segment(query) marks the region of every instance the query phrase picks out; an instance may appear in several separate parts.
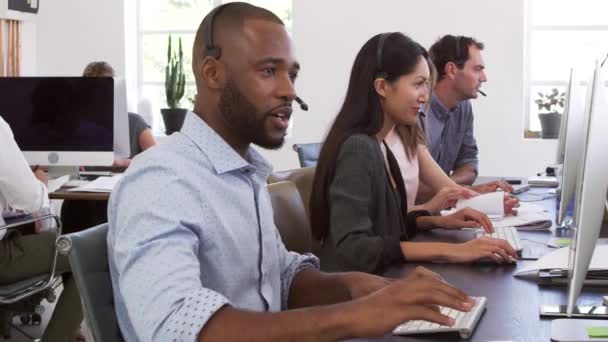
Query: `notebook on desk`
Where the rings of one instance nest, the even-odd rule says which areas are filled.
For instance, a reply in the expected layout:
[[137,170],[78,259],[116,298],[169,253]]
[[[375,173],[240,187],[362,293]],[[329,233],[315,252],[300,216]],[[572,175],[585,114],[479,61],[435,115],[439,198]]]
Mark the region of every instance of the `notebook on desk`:
[[111,177],[100,177],[81,186],[69,189],[66,191],[75,192],[95,192],[110,193],[119,180],[122,178],[122,174],[120,175],[115,175]]

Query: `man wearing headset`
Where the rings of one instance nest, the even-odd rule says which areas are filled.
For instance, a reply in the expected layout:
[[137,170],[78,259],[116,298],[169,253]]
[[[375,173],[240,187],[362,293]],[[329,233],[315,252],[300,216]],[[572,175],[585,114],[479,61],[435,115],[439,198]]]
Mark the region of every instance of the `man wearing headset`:
[[318,271],[318,259],[310,254],[302,255],[286,251],[273,221],[272,209],[265,182],[271,167],[250,145],[277,149],[283,144],[295,96],[294,83],[300,67],[293,55],[292,43],[282,21],[269,11],[246,3],[231,3],[217,8],[205,17],[197,33],[193,49],[193,67],[198,93],[194,111],[189,113],[180,132],[167,138],[166,142],[135,159],[112,194],[109,207],[108,250],[118,322],[126,341],[238,341],[245,337],[249,341],[332,341],[346,338],[383,335],[406,320],[422,319],[450,325],[454,322],[436,310],[435,305],[443,305],[467,312],[474,303],[466,294],[444,282],[439,276],[425,269],[418,269],[405,279],[395,281],[357,272],[329,274]]
[[[485,95],[480,89],[483,83],[487,81],[484,62],[481,53],[484,47],[483,43],[476,41],[473,37],[446,35],[432,45],[429,51],[429,55],[437,71],[437,80],[429,104],[421,118],[421,122],[427,134],[430,153],[445,173],[458,184],[467,185],[472,185],[478,175],[478,150],[473,130],[473,114],[470,100],[477,98],[479,94]],[[497,181],[473,186],[473,190],[481,193],[492,192],[499,188],[508,192],[513,190],[509,184],[503,181]]]

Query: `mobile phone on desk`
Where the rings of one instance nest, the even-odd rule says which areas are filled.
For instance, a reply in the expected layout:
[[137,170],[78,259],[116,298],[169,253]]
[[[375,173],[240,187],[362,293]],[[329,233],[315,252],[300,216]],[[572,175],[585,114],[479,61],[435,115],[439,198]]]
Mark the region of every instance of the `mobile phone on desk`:
[[505,181],[509,184],[513,185],[517,185],[522,184],[522,181],[519,179],[505,179]]

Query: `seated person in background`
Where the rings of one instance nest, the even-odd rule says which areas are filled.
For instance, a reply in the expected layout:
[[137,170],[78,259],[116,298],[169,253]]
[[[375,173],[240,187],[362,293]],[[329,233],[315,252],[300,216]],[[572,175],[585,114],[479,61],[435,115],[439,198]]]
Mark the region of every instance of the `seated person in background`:
[[[129,125],[130,147],[131,151],[129,160],[119,160],[115,161],[115,166],[121,166],[125,167],[129,165],[130,161],[134,156],[155,145],[155,140],[150,128],[150,127],[140,115],[133,113],[128,113],[129,121]],[[83,72],[83,77],[115,77],[115,72],[111,65],[104,61],[90,62],[85,68]]]
[[[478,174],[478,150],[474,134],[473,123],[474,119],[470,99],[477,98],[482,84],[487,81],[484,64],[481,53],[484,45],[471,37],[446,35],[433,44],[428,52],[438,74],[429,105],[424,111],[420,119],[420,123],[428,138],[429,148],[431,155],[444,172],[456,183],[464,185],[472,185]],[[498,187],[509,193],[513,189],[509,184],[503,181],[497,181],[473,186],[470,189],[480,193],[494,192]]]
[[[21,210],[28,213],[34,213],[49,206],[47,190],[44,183],[47,179],[45,173],[41,170],[32,172],[13,138],[12,131],[6,122],[0,116],[0,146],[2,146],[0,154],[0,210]],[[42,232],[30,235],[23,235],[17,230],[7,234],[6,230],[0,230],[0,285],[10,284],[49,272],[49,264],[55,250],[55,235],[49,232]],[[51,319],[42,337],[42,341],[75,341],[83,317],[81,311],[79,294],[72,277],[65,277],[63,284],[63,291],[56,306]],[[66,257],[59,255],[56,264],[57,274],[70,272],[69,264]],[[0,215],[0,227],[6,223]]]
[[[101,200],[89,201],[65,200],[62,206],[62,212],[61,216],[64,224],[64,233],[70,233],[78,231],[107,222],[107,200]],[[155,145],[155,140],[153,135],[149,126],[140,115],[133,113],[128,113],[129,123],[130,151],[130,155],[129,159],[115,160],[112,167],[97,167],[83,166],[83,169],[89,171],[108,171],[106,170],[121,172],[130,164],[132,158],[147,149]],[[88,63],[83,72],[83,77],[115,77],[115,70],[106,62],[101,61]]]
[[[459,199],[468,198],[479,194],[456,183],[446,175],[431,156],[426,145],[426,138],[419,125],[410,126],[406,125],[397,125],[386,135],[385,142],[394,155],[401,171],[407,195],[407,205],[409,211],[426,210],[434,214],[439,214],[441,210],[454,206]],[[509,196],[504,197],[505,213],[515,214],[514,207],[518,205],[518,200]],[[430,71],[428,89],[432,92],[436,78],[436,71],[432,62],[427,60]],[[421,186],[425,193],[422,194],[418,191]],[[415,205],[421,202],[425,203]]]
[[515,250],[504,240],[483,238],[457,244],[446,243],[408,242],[417,231],[439,227],[450,228],[482,226],[489,232],[493,228],[487,216],[467,208],[449,216],[433,217],[428,212],[418,211],[408,212],[406,191],[400,171],[392,152],[383,141],[387,134],[398,124],[412,126],[417,125],[418,113],[428,98],[429,68],[424,48],[401,33],[395,32],[373,36],[361,49],[354,62],[344,103],[323,144],[316,170],[310,204],[313,235],[322,242],[320,256],[322,269],[329,271],[362,271],[380,274],[388,265],[410,261],[428,261],[469,262],[488,257],[498,262],[508,262],[517,257]]
[[[317,270],[318,259],[310,254],[301,255],[286,250],[275,227],[266,180],[272,168],[250,145],[274,149],[282,147],[295,96],[294,83],[299,69],[288,33],[280,19],[267,10],[245,3],[228,3],[205,17],[197,32],[193,48],[193,68],[198,94],[194,112],[188,113],[181,131],[168,137],[166,142],[135,159],[115,189],[110,200],[108,250],[117,316],[122,333],[126,341],[241,341],[245,332],[247,341],[329,341],[385,334],[402,322],[413,319],[424,319],[450,325],[453,321],[432,308],[438,304],[469,311],[472,303],[471,298],[421,267],[406,279],[393,281],[363,273],[324,274]],[[213,14],[213,45],[221,50],[220,56],[208,54],[208,28]]]

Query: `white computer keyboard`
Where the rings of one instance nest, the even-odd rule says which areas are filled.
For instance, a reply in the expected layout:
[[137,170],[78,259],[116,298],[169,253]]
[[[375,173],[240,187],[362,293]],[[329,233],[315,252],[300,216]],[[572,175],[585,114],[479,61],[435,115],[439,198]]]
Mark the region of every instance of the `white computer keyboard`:
[[468,312],[463,312],[446,307],[440,307],[441,313],[454,319],[455,321],[454,325],[450,327],[446,326],[442,326],[438,324],[420,320],[409,321],[400,325],[394,329],[393,334],[400,335],[425,334],[434,333],[455,332],[459,333],[460,337],[467,340],[472,334],[486,307],[487,297],[476,297],[474,307]]
[[476,233],[476,237],[483,237],[481,236],[503,239],[507,241],[517,252],[519,254],[521,254],[523,248],[521,242],[518,231],[515,227],[502,227],[500,228],[495,228],[495,232],[490,234],[491,233],[486,233],[482,230],[478,230]]

